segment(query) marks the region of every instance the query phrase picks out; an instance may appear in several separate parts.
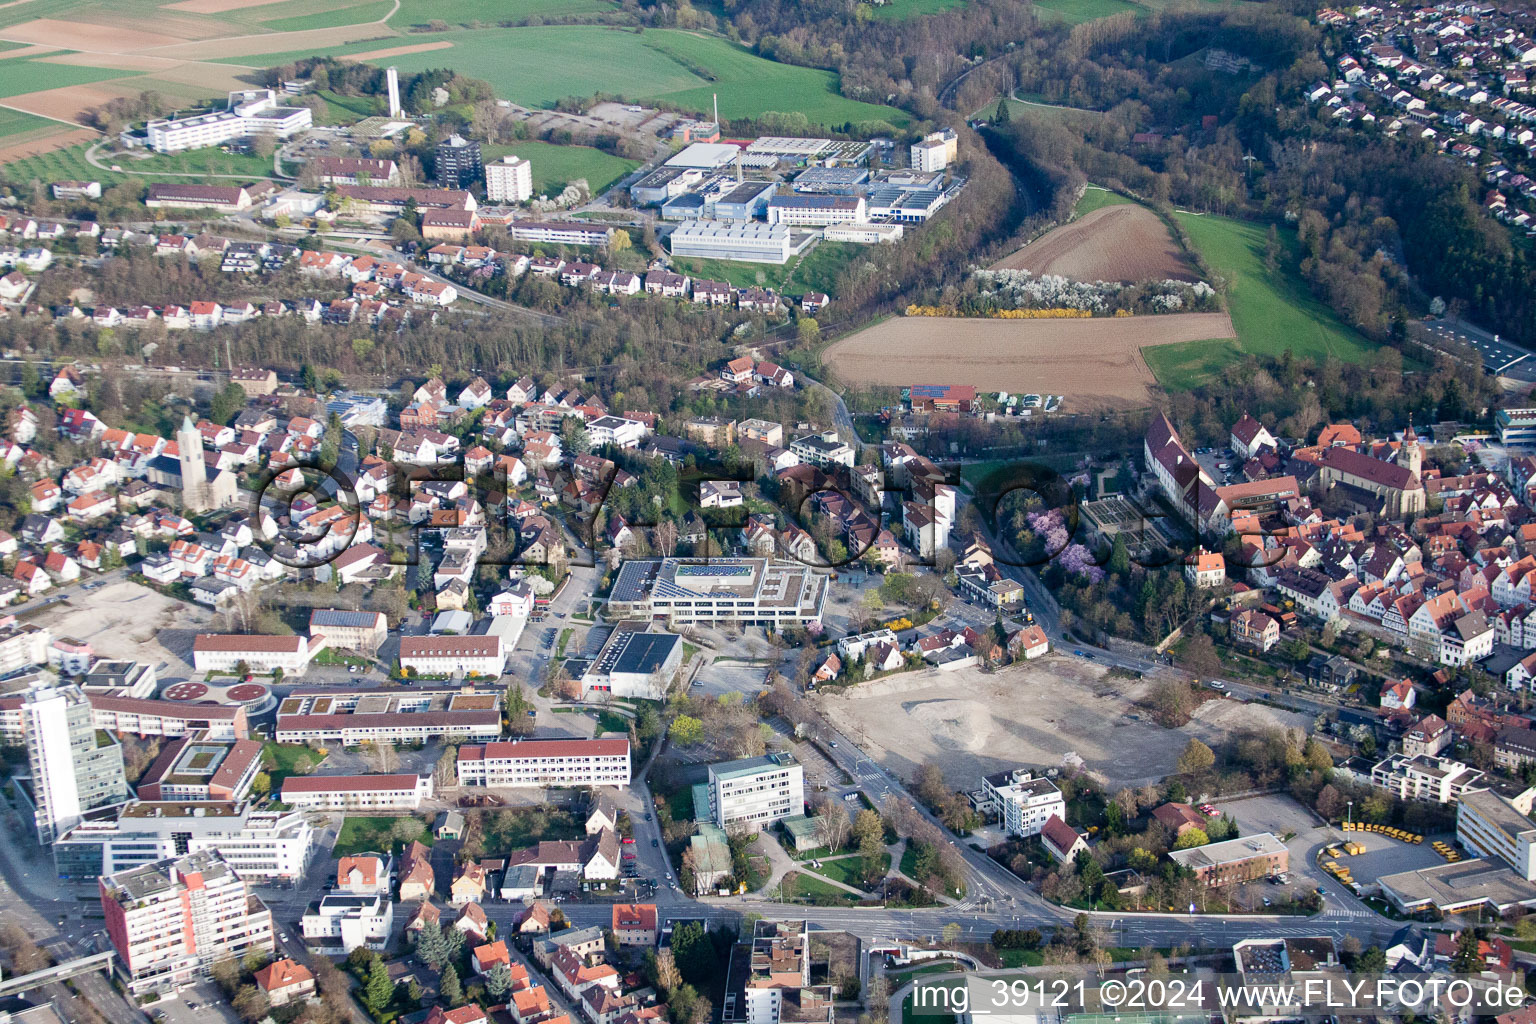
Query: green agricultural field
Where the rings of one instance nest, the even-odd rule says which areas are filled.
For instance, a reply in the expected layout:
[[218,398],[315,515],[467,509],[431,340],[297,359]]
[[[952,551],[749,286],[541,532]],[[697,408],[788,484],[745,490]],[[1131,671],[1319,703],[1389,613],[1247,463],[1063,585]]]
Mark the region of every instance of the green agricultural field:
[[870,8],[873,17],[879,20],[898,20],[941,12],[960,5],[965,0],[888,0],[883,5]]
[[[1177,213],[1176,218],[1208,265],[1228,281],[1226,298],[1237,336],[1236,343],[1201,341],[1142,349],[1149,367],[1166,389],[1195,387],[1245,354],[1279,356],[1289,348],[1298,358],[1320,360],[1329,355],[1344,361],[1359,362],[1369,359],[1376,349],[1367,339],[1340,322],[1330,310],[1311,295],[1295,269],[1299,256],[1295,233],[1282,229],[1279,237],[1285,249],[1279,270],[1272,273],[1263,265],[1268,226],[1217,216]],[[1224,346],[1227,359],[1219,358]]]
[[475,22],[491,25],[506,23],[520,23],[535,18],[568,18],[606,13],[617,10],[616,5],[606,0],[401,0],[400,10],[389,19],[390,26],[401,28],[427,24],[435,20],[454,25],[464,25]]
[[637,161],[621,158],[591,147],[571,145],[559,145],[537,141],[525,141],[516,143],[483,147],[483,154],[487,163],[504,155],[515,155],[531,161],[534,191],[538,194],[555,195],[568,183],[577,179],[585,179],[595,194],[604,190],[640,165]]
[[295,31],[315,29],[333,28],[379,21],[389,15],[393,8],[392,0],[368,0],[366,2],[340,8],[261,21],[263,28],[270,31]]
[[[893,108],[850,100],[838,94],[836,76],[828,72],[772,62],[722,39],[675,30],[636,30],[577,25],[453,31],[431,34],[431,41],[452,43],[448,48],[379,59],[373,63],[397,66],[403,74],[444,67],[490,82],[499,96],[532,107],[551,107],[562,98],[604,92],[620,94],[636,100],[659,100],[702,111],[709,110],[717,93],[722,117],[754,117],[770,111],[803,114],[814,123],[832,125],[862,121],[886,121],[902,128],[911,121],[907,114]],[[222,59],[226,63],[271,67],[307,54],[286,52]],[[375,40],[314,51],[317,56],[346,56],[379,48]]]
[[723,118],[753,117],[768,111],[801,112],[812,122],[825,125],[882,119],[902,128],[911,121],[908,115],[894,108],[846,99],[837,93],[837,78],[832,73],[768,61],[719,38],[670,30],[646,33],[647,44],[687,64],[701,66],[714,77],[698,88],[646,97],[661,99],[702,111],[710,109],[711,95],[717,93]]
[[1116,205],[1131,204],[1132,200],[1118,193],[1097,186],[1089,185],[1084,194],[1074,208],[1074,215],[1081,217],[1100,208]]
[[0,108],[0,138],[8,141],[17,136],[46,129],[61,129],[66,127],[55,121],[14,110]]
[[1069,24],[1074,25],[1128,11],[1136,11],[1141,8],[1127,0],[1037,0],[1034,7],[1043,13],[1043,17],[1059,19]]
[[[133,73],[115,69],[56,64],[28,58],[13,58],[0,61],[0,97],[8,97],[45,90],[92,83],[109,79],[130,79],[138,76]],[[74,52],[65,50],[49,56],[62,55]]]

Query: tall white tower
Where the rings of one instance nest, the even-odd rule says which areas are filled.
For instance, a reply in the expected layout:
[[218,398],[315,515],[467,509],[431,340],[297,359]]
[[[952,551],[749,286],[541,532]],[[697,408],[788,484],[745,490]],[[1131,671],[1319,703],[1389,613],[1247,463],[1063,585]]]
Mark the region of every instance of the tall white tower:
[[388,96],[389,116],[393,118],[401,117],[403,112],[400,101],[398,75],[397,69],[392,66],[387,69],[386,73]]
[[81,820],[83,809],[78,789],[69,721],[69,704],[63,691],[44,687],[29,692],[22,707],[22,712],[35,798],[35,819],[40,844],[49,844],[60,834]]
[[185,511],[193,513],[205,511],[209,506],[206,467],[201,434],[188,414],[176,434],[182,489],[182,503]]

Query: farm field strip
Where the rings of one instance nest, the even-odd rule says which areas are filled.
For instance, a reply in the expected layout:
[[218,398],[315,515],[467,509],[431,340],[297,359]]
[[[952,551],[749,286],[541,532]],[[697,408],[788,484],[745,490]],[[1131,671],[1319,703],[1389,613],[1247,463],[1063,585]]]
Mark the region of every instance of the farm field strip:
[[1024,269],[1038,276],[1057,275],[1079,281],[1113,281],[1132,282],[1170,279],[1191,282],[1199,279],[1196,269],[1156,213],[1140,205],[1122,202],[1105,204],[1053,230],[994,264],[991,269]]
[[1060,394],[1067,397],[1069,410],[1125,409],[1146,406],[1156,381],[1140,351],[1143,347],[1234,336],[1232,322],[1225,313],[1194,313],[1062,320],[1006,320],[910,317],[892,318],[834,343],[823,352],[822,361],[842,383],[897,386],[919,383],[974,385],[981,389]]

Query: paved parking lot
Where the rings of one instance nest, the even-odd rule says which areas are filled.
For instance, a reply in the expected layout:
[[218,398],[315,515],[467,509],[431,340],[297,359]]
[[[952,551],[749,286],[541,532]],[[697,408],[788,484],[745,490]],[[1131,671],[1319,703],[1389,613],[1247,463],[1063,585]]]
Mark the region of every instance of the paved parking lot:
[[1237,823],[1243,835],[1268,832],[1282,838],[1289,833],[1305,834],[1321,824],[1317,817],[1289,796],[1277,794],[1271,794],[1230,801],[1211,801],[1222,814],[1229,814]]
[[1340,864],[1349,868],[1354,879],[1362,884],[1372,882],[1383,876],[1440,865],[1446,862],[1431,848],[1432,837],[1426,836],[1422,845],[1407,844],[1382,834],[1344,832],[1338,844],[1342,850],[1342,842],[1351,841],[1362,843],[1366,848],[1366,853],[1353,856],[1346,854],[1336,859]]
[[205,981],[187,988],[176,997],[163,1000],[150,1009],[163,1012],[166,1024],[240,1024],[240,1019],[226,1002],[217,986],[211,982]]
[[767,664],[757,664],[739,661],[720,660],[706,666],[697,674],[691,690],[696,696],[715,697],[732,692],[742,694],[744,698],[754,696],[763,689],[767,674],[772,666]]

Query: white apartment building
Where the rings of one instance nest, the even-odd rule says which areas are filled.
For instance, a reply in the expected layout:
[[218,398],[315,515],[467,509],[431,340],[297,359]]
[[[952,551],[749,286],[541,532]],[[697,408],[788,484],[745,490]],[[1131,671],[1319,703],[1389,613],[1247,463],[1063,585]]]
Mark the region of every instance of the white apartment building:
[[205,975],[212,963],[228,957],[238,961],[252,951],[270,955],[275,949],[271,912],[217,852],[208,850],[159,861],[101,877],[98,883],[106,930],[118,956],[118,968],[132,997],[176,991]]
[[828,986],[810,987],[810,942],[807,921],[798,920],[780,922],[760,920],[753,923],[752,937],[745,938],[732,949],[721,1011],[721,1020],[726,1024],[777,1024],[786,1019],[808,1024],[813,1021],[832,1021],[832,994]]
[[146,125],[147,145],[160,152],[173,152],[215,146],[250,135],[269,134],[277,138],[287,138],[313,126],[313,116],[310,108],[281,106],[273,89],[231,92],[226,110],[180,118],[150,120]]
[[300,920],[301,933],[310,952],[318,955],[343,956],[360,947],[378,950],[386,949],[393,922],[393,904],[387,894],[329,894],[310,906]]
[[36,666],[47,664],[53,636],[47,629],[22,623],[0,629],[0,675],[8,675],[26,670]]
[[83,880],[113,874],[177,855],[181,851],[192,853],[208,850],[218,852],[239,877],[250,882],[298,881],[315,836],[303,812],[254,811],[247,803],[134,801],[124,807],[115,821],[84,821],[60,837],[51,847],[59,877]]
[[281,792],[282,803],[302,809],[336,811],[363,810],[379,811],[414,810],[420,807],[422,800],[433,797],[434,786],[432,776],[419,776],[412,774],[369,774],[341,776],[290,776],[284,780]]
[[1044,778],[1035,778],[1030,769],[1016,769],[985,776],[983,780],[981,808],[997,814],[1005,827],[1012,834],[1025,837],[1039,834],[1049,819],[1054,815],[1066,820],[1066,806],[1060,791],[1054,783]]
[[709,812],[715,825],[726,829],[738,827],[751,832],[776,821],[805,813],[803,769],[789,753],[776,753],[763,756],[710,765],[708,771]]
[[857,454],[854,448],[840,439],[835,430],[829,430],[820,434],[814,434],[792,440],[788,450],[803,462],[829,469],[835,466],[842,466],[852,468],[855,464]]
[[1484,773],[1458,761],[1431,755],[1407,756],[1403,754],[1394,754],[1374,765],[1371,775],[1371,785],[1401,799],[1431,801],[1444,804],[1457,802],[1466,791],[1480,784]]
[[128,800],[131,795],[125,776],[122,748],[109,734],[99,740],[89,699],[76,686],[38,686],[31,687],[23,697],[21,716],[32,786],[16,788],[25,799],[30,791],[39,844],[46,847],[63,832],[81,821],[87,811]]
[[1512,799],[1488,790],[1474,790],[1463,793],[1457,807],[1456,831],[1458,842],[1479,856],[1500,859],[1525,881],[1536,881],[1536,859],[1533,855],[1533,846],[1536,842],[1536,824],[1529,817],[1536,794],[1536,788],[1529,788]]
[[199,634],[194,638],[193,662],[196,672],[232,672],[244,671],[268,673],[281,669],[285,675],[302,675],[307,669],[312,658],[328,646],[326,637],[322,634],[308,638],[298,635],[274,636],[231,634]]
[[923,139],[910,147],[910,165],[915,170],[923,172],[941,171],[958,158],[958,142],[956,133],[951,129],[946,129],[927,134]]
[[600,786],[627,786],[631,777],[631,754],[628,739],[529,740],[460,746],[456,767],[459,784],[491,787]]
[[507,155],[496,161],[485,163],[483,169],[485,177],[487,202],[495,204],[524,202],[532,198],[533,192],[530,161],[513,155]]
[[643,422],[610,415],[605,415],[588,422],[586,428],[593,450],[608,445],[624,449],[635,448],[649,430]]
[[505,655],[501,636],[491,634],[475,636],[414,636],[401,638],[399,659],[402,670],[413,671],[420,675],[447,676],[458,674],[498,677],[505,667]]

